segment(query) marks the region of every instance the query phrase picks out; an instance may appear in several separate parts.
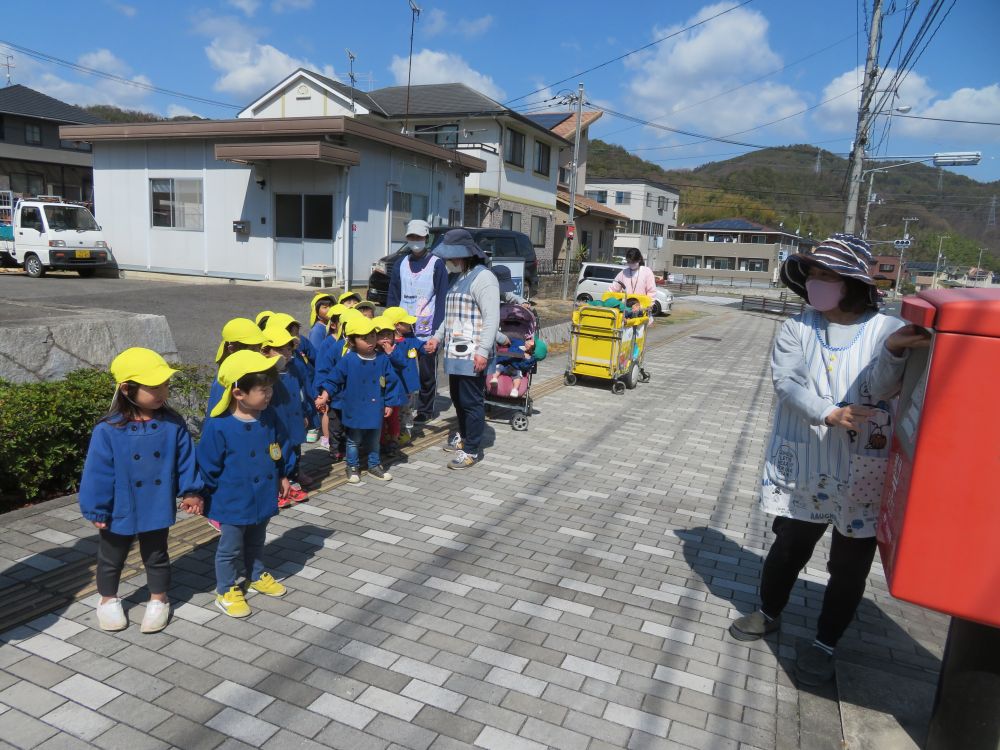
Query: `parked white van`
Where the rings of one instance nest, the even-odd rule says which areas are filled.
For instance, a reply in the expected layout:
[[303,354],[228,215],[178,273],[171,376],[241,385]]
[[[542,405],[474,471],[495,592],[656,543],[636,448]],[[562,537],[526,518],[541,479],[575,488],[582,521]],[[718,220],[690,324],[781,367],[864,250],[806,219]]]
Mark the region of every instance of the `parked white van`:
[[7,190],[0,193],[0,251],[5,265],[21,265],[29,277],[40,278],[49,270],[74,270],[84,277],[92,276],[97,269],[115,265],[113,255],[93,215],[85,206],[62,201],[58,196],[39,196],[32,198],[17,199]]
[[[610,290],[610,284],[625,267],[621,265],[600,263],[584,263],[581,267],[575,297],[578,302],[589,302],[595,299],[599,300],[604,293]],[[670,315],[674,297],[671,292],[661,287],[656,287],[652,309],[652,315]]]

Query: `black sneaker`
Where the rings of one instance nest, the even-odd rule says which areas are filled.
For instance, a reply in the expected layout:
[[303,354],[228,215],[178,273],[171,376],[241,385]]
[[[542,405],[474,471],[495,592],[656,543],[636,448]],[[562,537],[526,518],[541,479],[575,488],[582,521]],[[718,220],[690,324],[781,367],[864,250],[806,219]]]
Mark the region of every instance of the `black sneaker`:
[[835,674],[835,657],[812,642],[798,653],[795,672],[798,683],[809,686],[819,686],[831,680]]
[[419,413],[415,415],[413,420],[415,424],[425,424],[433,420],[434,416],[429,414],[423,413]]
[[368,474],[374,479],[382,481],[392,481],[392,475],[381,466],[383,465],[376,465],[367,469]]
[[345,472],[349,483],[354,484],[360,483],[361,482],[359,469],[360,468],[348,465],[345,468]]

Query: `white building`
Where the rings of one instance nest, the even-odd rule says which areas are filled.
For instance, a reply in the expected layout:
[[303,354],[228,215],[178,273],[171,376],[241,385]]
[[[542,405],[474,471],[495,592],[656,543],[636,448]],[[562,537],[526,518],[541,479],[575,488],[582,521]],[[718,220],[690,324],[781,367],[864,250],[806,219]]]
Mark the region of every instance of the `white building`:
[[423,218],[435,225],[461,225],[467,175],[485,172],[486,162],[469,153],[408,136],[358,117],[378,108],[364,93],[299,70],[242,112],[237,119],[75,126],[62,126],[60,138],[92,144],[97,216],[122,268],[250,279],[299,280],[302,264],[334,265],[341,283],[365,282],[372,262],[386,253],[410,218]]
[[586,184],[586,196],[627,216],[629,220],[619,223],[614,241],[615,255],[623,255],[628,248],[636,248],[641,252],[647,265],[655,271],[661,271],[669,261],[663,249],[668,230],[676,225],[679,205],[679,190],[666,184],[634,178],[589,178]]

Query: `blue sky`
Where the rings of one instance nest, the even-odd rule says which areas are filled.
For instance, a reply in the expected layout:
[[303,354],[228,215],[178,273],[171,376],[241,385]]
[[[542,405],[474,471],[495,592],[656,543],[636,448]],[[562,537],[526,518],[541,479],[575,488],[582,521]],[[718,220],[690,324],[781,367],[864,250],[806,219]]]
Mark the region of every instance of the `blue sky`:
[[[843,0],[757,0],[581,78],[574,74],[733,7],[743,0],[649,2],[645,0],[487,3],[421,0],[414,44],[413,82],[463,81],[523,112],[554,106],[551,98],[585,83],[587,99],[595,106],[699,134],[723,136],[755,145],[816,144],[838,153],[848,151],[853,135],[867,35],[860,3]],[[84,17],[79,3],[50,0],[43,7],[23,2],[6,8],[3,41],[133,80],[219,102],[244,106],[299,65],[347,80],[347,47],[357,56],[355,67],[361,89],[405,83],[411,14],[406,0],[222,0],[151,2],[136,0],[92,0]],[[910,107],[909,115],[1000,122],[1000,55],[995,38],[1000,22],[1000,4],[995,0],[959,0],[917,63],[898,86],[895,105]],[[194,113],[209,117],[232,117],[236,109],[149,92],[34,58],[25,52],[0,48],[14,56],[13,80],[75,104],[108,103],[165,114]],[[982,150],[982,165],[961,172],[979,181],[1000,180],[1000,128],[896,117],[889,124],[883,115],[876,124],[874,139],[879,155],[925,156],[941,151]],[[639,126],[606,112],[591,134],[619,144],[670,169],[731,157],[748,149]],[[885,0],[888,9],[881,62],[892,70],[899,60],[888,56],[906,15],[906,0]],[[901,47],[905,51],[931,0],[922,0]],[[57,23],[39,22],[39,13],[62,19]]]

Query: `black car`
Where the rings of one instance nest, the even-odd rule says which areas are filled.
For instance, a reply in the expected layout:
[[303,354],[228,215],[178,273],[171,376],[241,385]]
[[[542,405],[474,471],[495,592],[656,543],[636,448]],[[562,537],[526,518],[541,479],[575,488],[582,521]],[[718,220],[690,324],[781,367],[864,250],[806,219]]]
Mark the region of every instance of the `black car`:
[[[525,261],[525,297],[531,297],[537,288],[537,261],[534,248],[528,236],[520,232],[510,230],[486,228],[467,227],[475,242],[490,257],[519,258]],[[372,266],[366,299],[382,306],[386,305],[390,277],[393,269],[409,252],[404,241],[396,251],[379,259]],[[432,250],[440,244],[445,233],[457,227],[431,227],[428,241]]]

